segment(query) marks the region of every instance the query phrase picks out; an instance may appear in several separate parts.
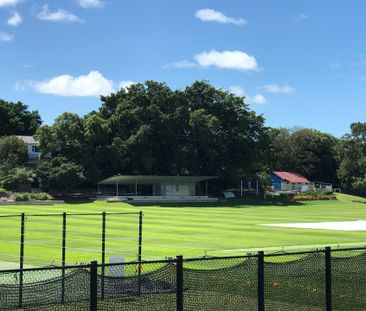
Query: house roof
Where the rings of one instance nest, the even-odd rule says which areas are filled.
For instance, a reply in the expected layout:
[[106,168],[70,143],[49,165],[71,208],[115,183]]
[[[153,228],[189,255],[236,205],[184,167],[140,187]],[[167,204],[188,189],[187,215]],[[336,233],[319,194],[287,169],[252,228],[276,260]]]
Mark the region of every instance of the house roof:
[[145,183],[148,184],[152,184],[155,182],[169,182],[173,183],[180,182],[194,182],[194,183],[206,180],[219,178],[215,176],[166,176],[144,175],[116,175],[105,179],[98,182],[98,184],[114,184],[118,182],[120,184],[135,184],[135,182],[141,184]]
[[291,172],[275,171],[273,171],[273,175],[274,174],[280,178],[289,182],[296,183],[310,183],[310,181],[306,178],[299,174]]
[[24,143],[29,144],[38,144],[38,143],[34,138],[33,136],[18,135],[14,136],[16,137],[23,141]]

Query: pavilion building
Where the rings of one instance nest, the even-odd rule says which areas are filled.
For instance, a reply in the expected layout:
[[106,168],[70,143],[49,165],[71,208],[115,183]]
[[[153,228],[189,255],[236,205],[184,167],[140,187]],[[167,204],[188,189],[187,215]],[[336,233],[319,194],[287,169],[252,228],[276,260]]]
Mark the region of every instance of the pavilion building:
[[167,202],[206,202],[217,201],[217,198],[210,198],[208,195],[208,184],[209,180],[217,179],[217,176],[165,176],[143,175],[115,175],[98,182],[98,198],[105,199],[123,201]]

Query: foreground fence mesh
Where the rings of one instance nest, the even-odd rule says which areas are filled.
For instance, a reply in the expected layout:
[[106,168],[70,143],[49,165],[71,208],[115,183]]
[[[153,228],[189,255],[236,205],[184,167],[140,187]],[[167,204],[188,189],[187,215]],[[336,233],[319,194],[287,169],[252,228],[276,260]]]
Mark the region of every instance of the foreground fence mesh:
[[176,264],[171,260],[166,262],[160,262],[144,263],[140,264],[136,263],[121,265],[109,265],[98,267],[98,310],[103,310],[107,311],[112,310],[174,310],[176,303]]
[[332,294],[333,310],[366,310],[366,253],[357,253],[346,251],[334,252],[334,256],[332,258]]
[[265,290],[265,302],[266,310],[324,310],[325,302],[325,290],[326,286],[325,275],[325,263],[324,254],[320,253],[316,253],[305,256],[291,255],[273,257],[267,258],[273,260],[266,263],[264,268],[265,282],[264,286]]
[[63,269],[47,268],[40,270],[9,271],[0,273],[0,309],[11,310],[19,308],[30,310],[60,310],[63,303],[66,307],[62,310],[89,310],[90,288],[90,269],[87,267],[77,267],[75,268],[67,268]]
[[257,310],[257,258],[252,257],[246,258],[234,258],[222,259],[196,260],[184,262],[184,310],[242,310],[245,305],[245,310]]
[[365,249],[336,250],[332,252],[327,248],[326,250],[285,254],[271,254],[265,255],[261,252],[255,255],[238,257],[188,259],[180,258],[158,261],[110,264],[99,265],[95,262],[88,265],[61,267],[53,267],[0,271],[0,310],[151,310],[155,311],[172,310],[290,310],[294,311],[321,310],[366,310],[366,256]]

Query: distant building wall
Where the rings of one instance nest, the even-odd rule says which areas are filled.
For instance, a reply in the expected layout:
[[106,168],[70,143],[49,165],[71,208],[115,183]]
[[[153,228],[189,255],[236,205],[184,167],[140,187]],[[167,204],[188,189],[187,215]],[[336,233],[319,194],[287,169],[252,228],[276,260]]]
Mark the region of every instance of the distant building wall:
[[278,191],[283,190],[282,187],[282,182],[281,178],[280,178],[277,176],[273,174],[271,174],[272,184],[272,185],[274,188],[274,190]]
[[16,137],[24,142],[27,146],[27,151],[29,159],[32,160],[38,159],[40,158],[39,143],[35,140],[33,136],[31,136],[17,135]]
[[161,195],[166,196],[195,196],[196,194],[195,187],[195,183],[161,183]]

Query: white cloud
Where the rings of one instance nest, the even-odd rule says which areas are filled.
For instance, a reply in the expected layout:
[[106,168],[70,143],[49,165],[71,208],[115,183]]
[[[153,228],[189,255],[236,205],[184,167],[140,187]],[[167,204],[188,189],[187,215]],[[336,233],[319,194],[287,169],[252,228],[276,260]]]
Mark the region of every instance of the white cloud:
[[37,15],[39,19],[46,21],[59,22],[69,22],[67,23],[76,22],[82,22],[84,21],[77,16],[69,12],[62,9],[58,9],[54,11],[49,11],[48,6],[49,5],[44,5],[42,8],[41,12]]
[[273,83],[274,84],[269,84],[264,86],[264,88],[267,92],[272,93],[291,93],[295,91],[295,89],[290,86],[286,84],[286,85],[281,86],[277,84]]
[[0,32],[0,41],[2,41],[9,42],[14,40],[14,36],[4,32]]
[[245,97],[245,102],[249,104],[267,104],[268,102],[266,98],[262,95],[261,94],[257,94],[253,96],[246,95],[245,89],[240,86],[231,86],[228,91],[236,96],[243,97]]
[[294,14],[296,15],[292,16],[291,20],[295,21],[296,22],[300,22],[305,20],[309,18],[309,16],[303,13],[298,13],[300,14]]
[[95,8],[100,8],[104,6],[104,2],[103,2],[100,0],[79,0],[79,5],[84,8],[94,7]]
[[25,91],[27,88],[31,87],[32,83],[33,82],[29,80],[25,80],[22,82],[17,82],[15,86],[15,90],[19,92],[21,91]]
[[231,93],[237,96],[241,97],[245,96],[245,90],[240,86],[231,86],[229,89],[230,93]]
[[244,52],[236,50],[230,51],[225,51],[219,52],[215,50],[210,51],[202,53],[195,55],[195,59],[200,66],[205,67],[215,66],[220,68],[233,69],[247,71],[258,70],[258,65],[256,60],[254,56],[249,55]]
[[0,7],[12,6],[16,6],[19,3],[25,1],[23,0],[0,0]]
[[195,16],[195,17],[205,22],[215,22],[223,24],[246,25],[247,21],[245,19],[241,18],[237,18],[229,17],[225,15],[221,12],[211,9],[203,9],[196,11]]
[[253,104],[264,104],[268,103],[267,99],[262,95],[261,94],[257,94],[252,97],[249,97],[249,96],[246,98],[248,103]]
[[8,19],[7,24],[11,26],[17,26],[21,24],[23,20],[19,13],[18,12],[14,12],[14,14]]
[[64,96],[92,96],[109,95],[110,93],[114,92],[113,81],[106,79],[102,74],[97,71],[90,71],[87,75],[83,75],[74,77],[66,74],[54,77],[44,81],[25,81],[22,83],[17,83],[16,88],[18,90],[23,90],[29,87],[40,93]]
[[120,82],[119,85],[119,89],[123,89],[122,88],[127,90],[127,88],[128,88],[132,85],[137,83],[137,82],[129,80],[124,80]]
[[190,61],[184,60],[182,61],[180,61],[172,63],[167,64],[162,67],[163,69],[178,68],[190,68],[195,67],[198,65],[195,63]]

